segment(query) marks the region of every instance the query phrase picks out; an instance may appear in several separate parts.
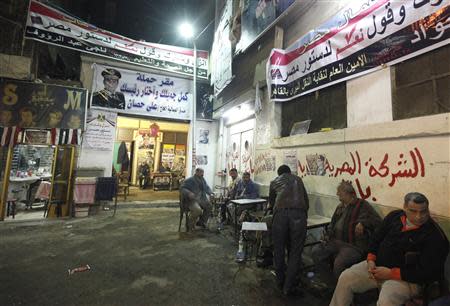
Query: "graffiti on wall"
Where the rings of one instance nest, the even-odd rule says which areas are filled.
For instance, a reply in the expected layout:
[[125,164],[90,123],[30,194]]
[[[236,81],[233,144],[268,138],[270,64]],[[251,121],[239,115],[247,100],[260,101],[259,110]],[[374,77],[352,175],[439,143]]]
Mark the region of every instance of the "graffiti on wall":
[[260,174],[264,172],[272,172],[276,170],[276,156],[269,151],[265,152],[261,153],[256,156],[255,163],[254,174],[256,175]]
[[425,177],[426,172],[424,159],[420,150],[416,147],[406,152],[401,152],[397,154],[399,155],[386,153],[380,158],[361,156],[357,150],[349,152],[348,158],[341,164],[333,164],[323,155],[316,154],[314,155],[306,155],[304,162],[298,160],[297,168],[299,176],[303,177],[311,175],[320,175],[332,177],[350,176],[355,182],[359,196],[363,199],[367,199],[371,197],[371,201],[377,201],[376,197],[372,194],[372,190],[370,185],[363,187],[360,182],[359,177],[381,178],[387,187],[393,188],[396,183],[401,180],[419,177]]

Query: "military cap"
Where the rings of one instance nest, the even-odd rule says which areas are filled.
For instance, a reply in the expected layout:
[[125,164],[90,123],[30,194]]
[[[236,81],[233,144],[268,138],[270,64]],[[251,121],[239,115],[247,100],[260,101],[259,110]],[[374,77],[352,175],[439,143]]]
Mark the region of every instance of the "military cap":
[[110,77],[115,77],[119,79],[121,78],[121,73],[117,70],[112,68],[108,68],[104,70],[103,69],[102,73],[101,73],[103,77],[109,76]]

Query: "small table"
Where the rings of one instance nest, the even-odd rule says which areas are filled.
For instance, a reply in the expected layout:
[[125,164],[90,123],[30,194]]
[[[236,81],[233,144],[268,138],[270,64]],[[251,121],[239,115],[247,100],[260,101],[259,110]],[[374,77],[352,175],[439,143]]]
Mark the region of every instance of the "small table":
[[[331,220],[331,218],[319,215],[310,215],[312,216],[308,216],[307,223],[307,231],[313,229],[322,227],[324,228],[330,224]],[[312,241],[314,242],[305,243],[304,246],[306,247],[315,245],[320,243],[320,241]]]
[[[155,190],[156,192],[157,186],[155,186],[155,181],[159,187],[160,186],[168,185],[169,191],[172,191],[172,187],[173,179],[172,173],[168,172],[163,172],[159,173],[154,173],[152,174],[153,186],[153,190]],[[161,182],[158,181],[161,180]]]
[[238,227],[237,212],[237,208],[240,207],[244,208],[246,210],[254,208],[259,204],[263,204],[267,202],[267,200],[265,199],[258,198],[256,199],[241,199],[231,200],[230,203],[234,205],[234,233],[235,239],[238,239]]

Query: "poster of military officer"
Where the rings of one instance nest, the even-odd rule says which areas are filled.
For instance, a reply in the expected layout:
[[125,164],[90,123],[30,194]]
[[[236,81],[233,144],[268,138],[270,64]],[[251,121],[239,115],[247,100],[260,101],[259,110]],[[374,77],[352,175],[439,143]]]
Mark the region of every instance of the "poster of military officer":
[[100,107],[118,109],[125,109],[125,99],[124,94],[120,92],[116,92],[117,87],[118,87],[121,74],[118,70],[111,68],[107,68],[102,71],[104,89],[93,93],[92,100],[92,106],[96,106]]

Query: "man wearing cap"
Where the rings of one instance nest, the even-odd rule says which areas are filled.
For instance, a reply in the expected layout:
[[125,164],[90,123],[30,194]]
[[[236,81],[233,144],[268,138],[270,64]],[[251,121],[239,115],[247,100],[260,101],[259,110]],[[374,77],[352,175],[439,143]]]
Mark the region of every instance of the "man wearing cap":
[[101,73],[104,79],[103,83],[105,88],[97,92],[93,93],[92,106],[97,106],[109,108],[125,109],[125,99],[123,93],[119,92],[116,92],[119,82],[120,77],[121,79],[121,74],[118,70],[111,68],[107,68]]

